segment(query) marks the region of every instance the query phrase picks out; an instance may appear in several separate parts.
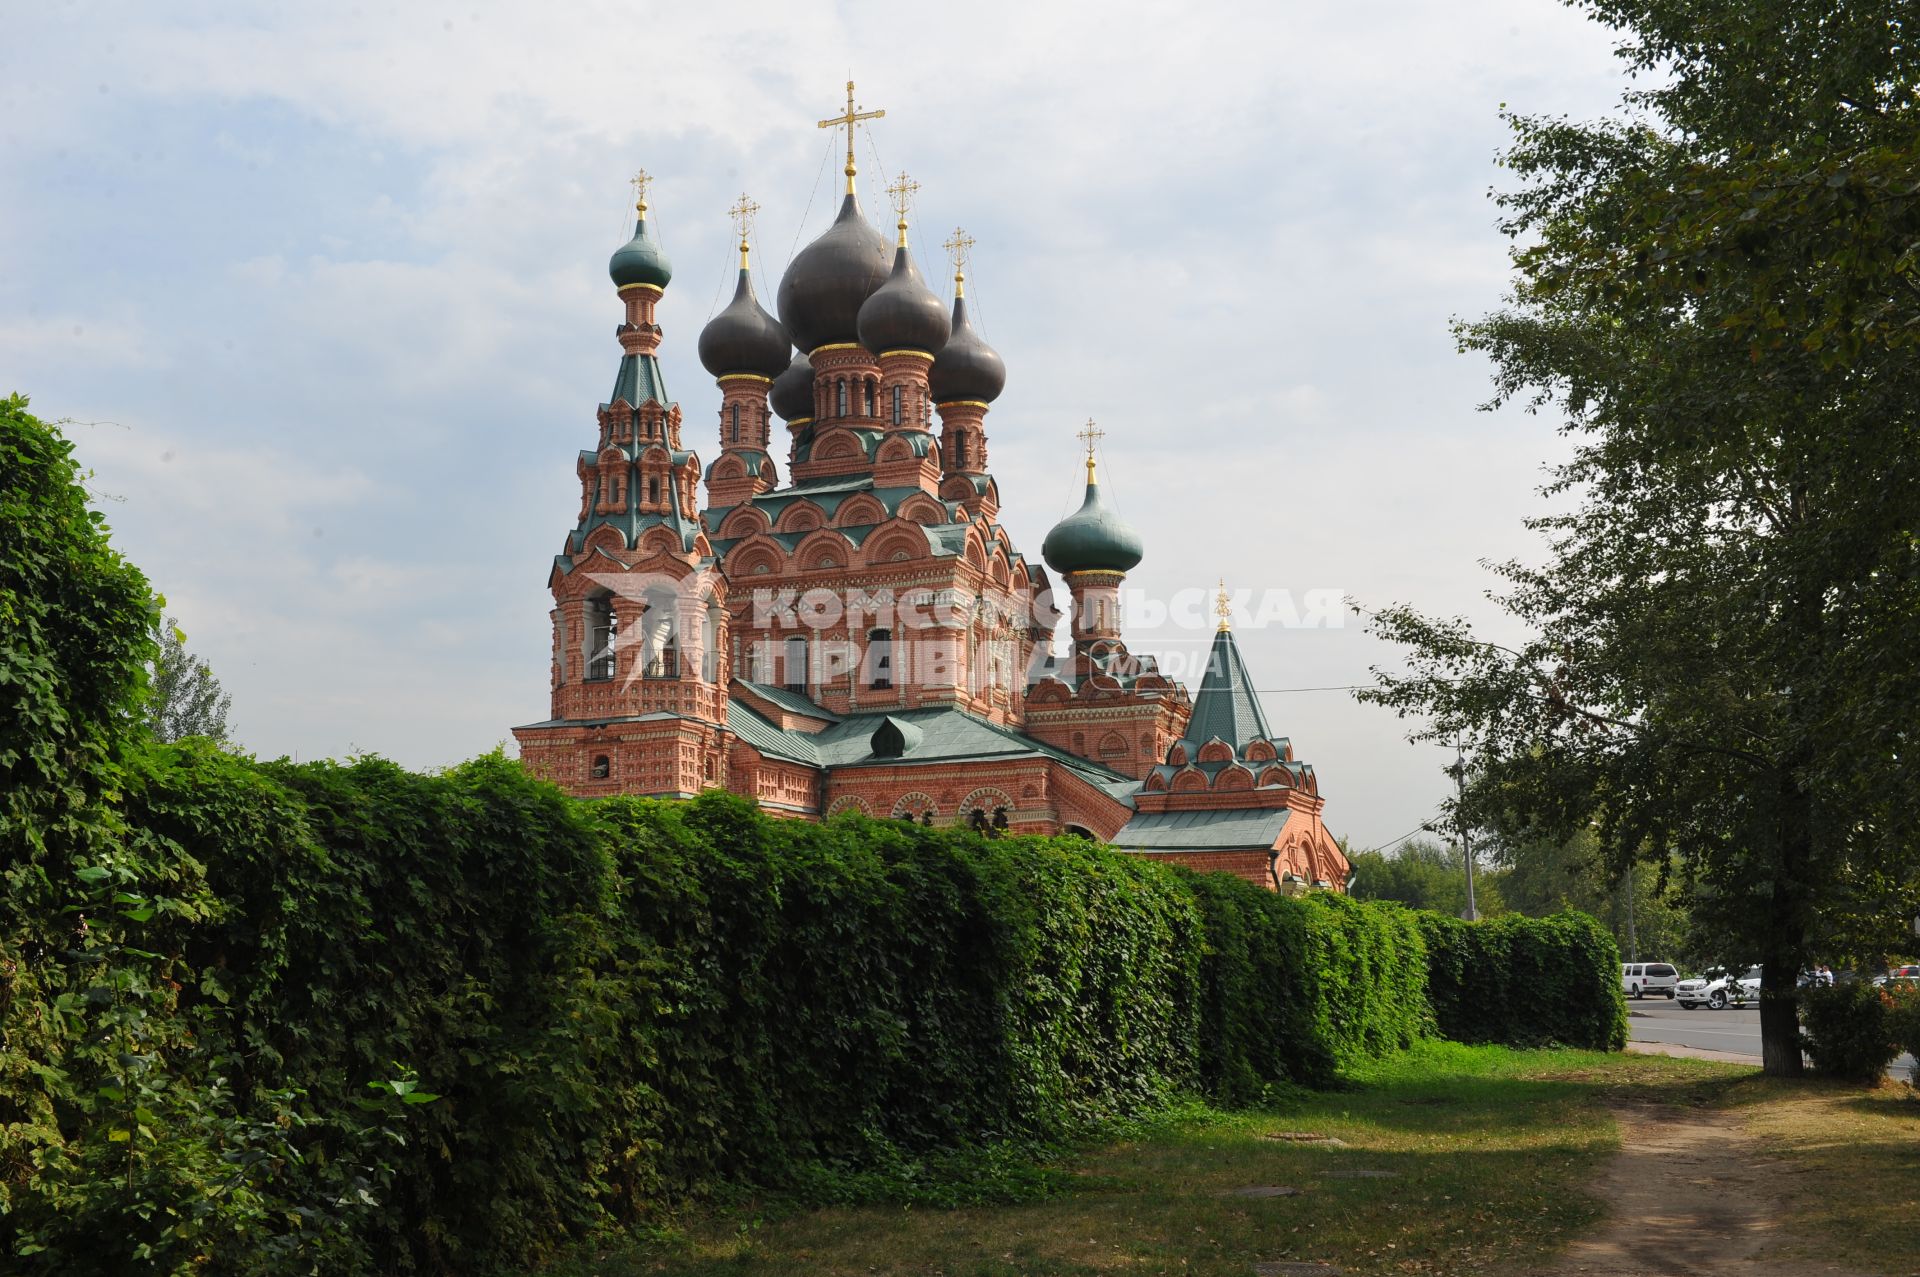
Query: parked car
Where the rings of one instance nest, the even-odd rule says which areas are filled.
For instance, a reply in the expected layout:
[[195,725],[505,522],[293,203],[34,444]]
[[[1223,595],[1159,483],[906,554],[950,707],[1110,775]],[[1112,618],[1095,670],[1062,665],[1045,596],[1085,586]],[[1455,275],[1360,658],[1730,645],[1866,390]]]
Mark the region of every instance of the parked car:
[[1675,996],[1681,1007],[1689,1010],[1704,1005],[1717,1010],[1758,1000],[1762,968],[1755,966],[1740,974],[1710,972],[1706,975],[1677,982]]
[[1636,999],[1650,995],[1663,995],[1671,999],[1675,998],[1678,980],[1677,971],[1672,965],[1663,963],[1632,963],[1622,964],[1621,973],[1622,989],[1628,996]]
[[1875,978],[1873,982],[1876,987],[1883,987],[1891,983],[1920,983],[1920,964],[1907,964],[1893,967],[1887,975]]

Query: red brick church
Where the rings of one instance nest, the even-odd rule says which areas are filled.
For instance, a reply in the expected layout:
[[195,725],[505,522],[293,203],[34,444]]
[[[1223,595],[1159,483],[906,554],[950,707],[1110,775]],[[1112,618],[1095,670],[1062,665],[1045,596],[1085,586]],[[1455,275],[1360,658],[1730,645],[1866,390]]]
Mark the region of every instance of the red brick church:
[[[842,812],[1023,832],[1084,834],[1132,852],[1235,873],[1278,890],[1345,887],[1350,866],[1323,824],[1316,773],[1270,730],[1223,613],[1197,693],[1126,649],[1119,612],[1120,584],[1144,554],[1140,539],[1101,498],[1089,430],[1085,503],[1045,537],[1042,564],[1028,560],[998,521],[1002,495],[989,468],[986,420],[1007,379],[1002,359],[968,320],[964,287],[965,237],[957,234],[952,306],[927,287],[907,243],[904,178],[894,246],[863,217],[855,191],[852,94],[848,94],[846,192],[834,223],[794,257],[777,289],[777,320],[758,302],[748,262],[744,196],[737,291],[699,335],[698,355],[719,386],[717,454],[704,471],[662,378],[656,308],[672,276],[641,195],[633,238],[612,255],[609,272],[624,307],[618,375],[598,414],[593,448],[579,452],[580,508],[548,577],[554,603],[550,718],[514,729],[525,765],[579,796],[632,793],[686,797],[716,786],[753,798],[768,812],[814,819]],[[1051,568],[1070,594],[1072,654],[1055,658]]]

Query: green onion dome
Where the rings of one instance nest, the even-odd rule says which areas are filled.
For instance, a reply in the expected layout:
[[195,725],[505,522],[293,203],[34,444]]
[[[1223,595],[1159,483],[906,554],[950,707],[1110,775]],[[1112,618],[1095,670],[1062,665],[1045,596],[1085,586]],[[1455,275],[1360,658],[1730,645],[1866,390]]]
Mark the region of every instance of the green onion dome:
[[616,286],[649,285],[664,289],[671,280],[671,262],[654,239],[648,227],[643,204],[640,209],[632,239],[613,254],[609,263],[609,274]]
[[855,194],[848,192],[833,226],[795,255],[782,278],[776,298],[779,318],[801,353],[809,353],[825,345],[857,342],[859,311],[867,299],[887,281],[889,270],[888,250],[879,232],[862,217]]
[[703,328],[698,339],[698,356],[710,374],[716,377],[747,372],[773,379],[788,369],[791,347],[786,332],[755,298],[749,268],[742,262],[734,299]]
[[1042,555],[1049,566],[1063,575],[1088,571],[1124,573],[1138,564],[1143,556],[1143,542],[1137,533],[1103,504],[1090,461],[1084,502],[1080,509],[1053,527],[1043,542]]
[[771,408],[784,420],[812,419],[814,413],[813,385],[814,371],[807,355],[799,352],[785,370],[776,377],[770,391]]
[[904,241],[896,249],[892,271],[885,283],[868,297],[858,312],[857,327],[860,343],[875,354],[893,350],[911,350],[933,355],[944,347],[950,334],[950,322],[940,298],[928,287],[916,267]]
[[957,294],[954,300],[949,340],[939,351],[929,373],[929,389],[936,403],[971,400],[990,403],[1005,389],[1006,371],[1003,359],[980,335],[968,319],[964,294]]

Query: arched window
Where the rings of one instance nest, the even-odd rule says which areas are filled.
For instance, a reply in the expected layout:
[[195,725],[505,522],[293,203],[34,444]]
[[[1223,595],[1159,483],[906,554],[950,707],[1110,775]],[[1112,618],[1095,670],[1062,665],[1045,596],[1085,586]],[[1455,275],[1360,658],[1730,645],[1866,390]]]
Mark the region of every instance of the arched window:
[[875,382],[871,379],[867,379],[864,384],[865,390],[865,416],[872,417],[877,416],[876,409]]
[[785,639],[782,649],[782,662],[781,681],[786,691],[806,695],[808,685],[808,641],[800,635]]
[[617,622],[609,594],[588,600],[586,605],[587,655],[587,678],[605,680],[614,675],[617,638]]
[[740,422],[741,414],[740,405],[736,403],[731,407],[731,442],[736,443],[740,442]]
[[955,454],[954,463],[957,467],[966,465],[967,455],[967,449],[966,436],[962,434],[955,437]]
[[660,499],[659,479],[651,476],[648,480],[647,497],[649,504],[658,504]]
[[642,615],[640,623],[645,640],[645,663],[642,676],[651,679],[670,679],[678,677],[678,656],[676,627],[670,599],[662,603],[650,599],[647,611]]
[[903,424],[903,387],[896,385],[892,387],[891,421],[893,425],[898,426]]
[[869,632],[865,661],[869,690],[887,690],[892,688],[892,646],[890,629],[873,629]]
[[836,382],[837,404],[837,410],[836,415],[844,417],[848,414],[848,405],[847,386],[843,379]]

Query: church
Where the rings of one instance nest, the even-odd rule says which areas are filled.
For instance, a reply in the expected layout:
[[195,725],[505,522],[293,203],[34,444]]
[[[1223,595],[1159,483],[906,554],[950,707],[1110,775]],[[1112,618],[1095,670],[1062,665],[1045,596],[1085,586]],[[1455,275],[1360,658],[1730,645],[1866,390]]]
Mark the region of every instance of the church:
[[[897,236],[890,247],[857,201],[854,129],[862,119],[849,86],[845,113],[820,125],[847,129],[846,190],[834,223],[793,258],[776,288],[777,320],[759,301],[749,262],[747,198],[733,209],[742,234],[736,291],[698,336],[698,356],[720,391],[714,459],[703,467],[662,378],[657,308],[673,274],[649,217],[642,177],[633,237],[613,254],[608,270],[624,310],[616,381],[597,411],[593,447],[578,452],[580,506],[547,578],[553,601],[550,717],[513,730],[525,766],[580,797],[634,793],[686,797],[717,787],[751,798],[769,813],[813,820],[844,813],[1020,833],[1075,834],[1198,869],[1227,871],[1280,892],[1346,888],[1350,865],[1323,823],[1318,777],[1268,725],[1222,606],[1203,678],[1194,694],[1125,645],[1120,588],[1145,547],[1101,493],[1088,422],[1085,500],[1028,559],[998,520],[1003,497],[989,466],[987,419],[1007,380],[1004,362],[969,320],[965,294],[966,236],[956,231],[952,304],[928,287],[907,241],[909,180],[896,181]],[[1054,629],[1070,614],[1071,654],[1053,654]]]

